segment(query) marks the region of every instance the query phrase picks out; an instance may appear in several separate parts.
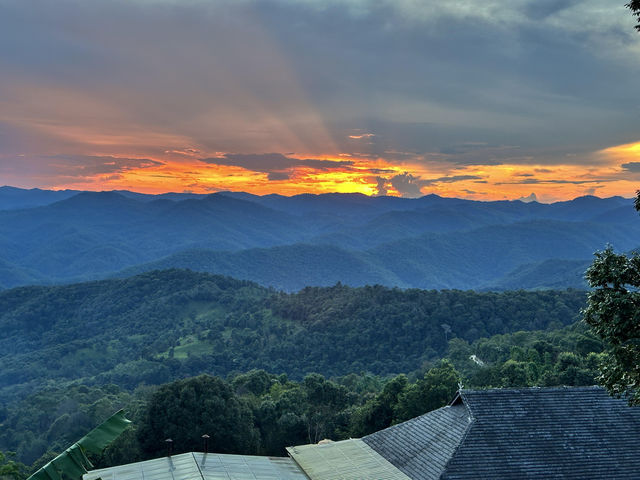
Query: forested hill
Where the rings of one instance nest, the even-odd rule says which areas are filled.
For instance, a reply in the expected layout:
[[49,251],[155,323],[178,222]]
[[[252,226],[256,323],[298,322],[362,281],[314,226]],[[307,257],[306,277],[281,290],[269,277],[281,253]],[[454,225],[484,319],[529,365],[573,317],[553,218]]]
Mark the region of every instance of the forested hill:
[[249,282],[202,273],[178,270],[152,272],[122,280],[110,280],[51,287],[21,287],[0,293],[0,402],[20,397],[50,381],[81,380],[91,383],[115,383],[132,389],[142,383],[157,384],[186,375],[206,372],[221,375],[257,368],[287,373],[296,379],[309,372],[336,375],[365,371],[382,374],[412,371],[445,353],[448,339],[457,337],[470,341],[495,334],[525,330],[555,328],[575,322],[586,297],[581,291],[478,293],[466,291],[397,290],[379,286],[352,288],[340,284],[324,288],[307,288],[295,294],[280,293]]
[[550,204],[509,201],[482,202],[428,195],[421,198],[372,197],[356,194],[299,195],[291,197],[224,192],[207,195],[181,194],[147,195],[130,192],[51,192],[0,187],[0,289],[23,285],[67,283],[131,275],[156,269],[190,268],[254,281],[266,286],[293,291],[309,285],[330,286],[338,281],[354,286],[377,284],[407,288],[506,289],[587,288],[578,270],[592,259],[592,254],[609,243],[622,252],[639,247],[640,223],[629,199],[586,197]]

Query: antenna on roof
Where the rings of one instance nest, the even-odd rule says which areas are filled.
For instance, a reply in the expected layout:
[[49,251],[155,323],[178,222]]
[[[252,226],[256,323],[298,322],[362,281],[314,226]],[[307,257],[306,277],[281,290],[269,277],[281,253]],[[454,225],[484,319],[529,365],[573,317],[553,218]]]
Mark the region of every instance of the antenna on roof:
[[167,446],[167,456],[169,456],[169,458],[172,454],[173,446],[173,440],[170,438],[169,438],[165,440],[165,442]]

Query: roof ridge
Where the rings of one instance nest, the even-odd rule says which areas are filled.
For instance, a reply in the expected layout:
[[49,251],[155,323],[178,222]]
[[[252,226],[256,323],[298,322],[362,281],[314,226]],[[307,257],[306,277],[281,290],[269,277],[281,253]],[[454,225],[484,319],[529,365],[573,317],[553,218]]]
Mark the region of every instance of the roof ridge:
[[499,388],[499,387],[471,389],[461,389],[457,392],[460,394],[489,393],[487,392],[506,394],[516,392],[525,392],[534,391],[538,392],[561,391],[574,391],[597,390],[605,390],[601,385],[579,386],[561,385],[563,386],[554,386],[550,387],[542,386],[517,387],[509,388]]
[[[201,468],[196,458],[195,457],[195,453],[193,452],[189,452],[191,455],[197,468],[201,478],[204,480],[205,478]],[[206,453],[203,454],[206,455]]]
[[466,397],[467,391],[461,389],[458,394],[461,400],[461,402],[465,407],[467,410],[472,421],[475,420],[475,416],[474,416],[468,401]]
[[[446,471],[447,467],[449,463],[454,457],[456,453],[460,447],[464,442],[471,428],[475,424],[475,419],[467,405],[463,401],[466,411],[468,412],[470,421],[465,428],[464,434],[462,436],[459,440],[455,448],[444,465],[441,473],[440,478]],[[431,446],[426,444],[418,450],[422,452],[427,450]],[[453,406],[449,405],[445,407],[451,407]],[[444,407],[441,407],[439,410],[443,409]]]
[[395,430],[403,426],[410,424],[416,423],[423,419],[426,416],[434,413],[444,409],[450,407],[450,405],[446,405],[435,409],[413,418],[404,421],[376,431],[362,437],[362,439],[375,435],[380,432],[385,431]]
[[[442,407],[410,420],[379,431],[363,438],[363,441],[407,475],[412,478],[434,480],[440,476],[454,451],[458,448],[468,429],[471,422],[470,413],[468,407],[460,405]],[[424,461],[429,461],[429,475],[422,471],[425,467]]]
[[470,420],[471,420],[468,424],[463,435],[450,456],[446,462],[439,477],[437,477],[441,479],[444,474],[445,474],[450,463],[455,457],[461,447],[465,442],[467,437],[472,429],[477,423],[470,409],[467,405],[463,397],[463,404],[466,408],[469,414]]

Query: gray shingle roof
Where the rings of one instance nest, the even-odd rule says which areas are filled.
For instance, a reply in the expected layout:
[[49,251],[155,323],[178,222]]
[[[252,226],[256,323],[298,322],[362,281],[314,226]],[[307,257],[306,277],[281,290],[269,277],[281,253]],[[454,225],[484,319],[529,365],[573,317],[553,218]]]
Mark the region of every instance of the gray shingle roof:
[[620,479],[640,479],[640,408],[628,407],[624,401],[610,397],[601,387],[562,387],[558,388],[540,388],[485,390],[461,390],[459,399],[454,404],[368,436],[363,440],[412,479],[421,480],[441,479],[462,480],[483,478],[502,479],[546,478],[585,479],[615,478]]
[[400,470],[412,479],[433,480],[440,478],[442,472],[463,438],[471,423],[470,415],[465,405],[459,404],[454,406],[444,407],[408,421],[364,437],[362,440],[388,460]]

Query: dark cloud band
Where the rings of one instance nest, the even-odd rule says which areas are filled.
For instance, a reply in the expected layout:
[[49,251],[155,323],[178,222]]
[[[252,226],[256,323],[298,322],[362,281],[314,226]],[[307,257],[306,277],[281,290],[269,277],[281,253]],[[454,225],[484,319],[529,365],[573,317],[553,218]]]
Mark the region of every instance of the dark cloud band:
[[339,161],[316,159],[300,159],[289,157],[279,153],[251,154],[234,154],[230,153],[220,157],[201,159],[203,163],[225,166],[233,166],[256,172],[267,173],[269,180],[285,180],[289,178],[292,170],[298,168],[306,168],[321,171],[325,171],[343,169],[348,169],[354,165],[354,161],[349,160]]

